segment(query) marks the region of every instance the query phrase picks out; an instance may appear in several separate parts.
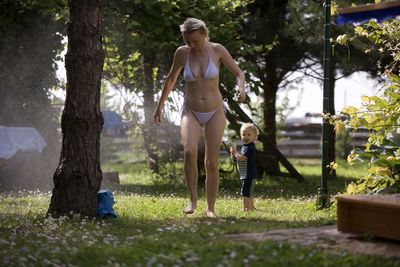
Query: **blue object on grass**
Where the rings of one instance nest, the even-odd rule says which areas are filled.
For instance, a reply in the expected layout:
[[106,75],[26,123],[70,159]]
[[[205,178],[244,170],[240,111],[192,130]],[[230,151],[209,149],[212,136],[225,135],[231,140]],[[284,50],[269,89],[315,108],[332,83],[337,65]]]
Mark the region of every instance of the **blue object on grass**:
[[97,211],[97,216],[101,218],[108,217],[116,218],[117,217],[116,213],[113,208],[113,204],[115,203],[113,195],[111,191],[107,190],[100,190],[97,195],[98,196]]

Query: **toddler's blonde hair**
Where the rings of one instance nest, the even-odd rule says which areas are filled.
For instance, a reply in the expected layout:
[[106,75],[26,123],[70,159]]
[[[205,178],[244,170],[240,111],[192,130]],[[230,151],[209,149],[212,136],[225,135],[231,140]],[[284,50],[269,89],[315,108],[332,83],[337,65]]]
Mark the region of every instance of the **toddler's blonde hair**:
[[258,137],[259,133],[259,130],[258,129],[254,123],[245,123],[241,126],[240,131],[241,134],[245,129],[251,129],[255,132],[257,137]]

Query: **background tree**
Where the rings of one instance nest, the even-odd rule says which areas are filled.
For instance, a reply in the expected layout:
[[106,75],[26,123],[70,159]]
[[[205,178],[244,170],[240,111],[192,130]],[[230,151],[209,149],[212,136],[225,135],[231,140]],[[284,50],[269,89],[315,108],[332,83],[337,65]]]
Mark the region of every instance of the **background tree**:
[[100,188],[102,174],[100,164],[100,135],[102,128],[103,120],[100,108],[100,91],[101,77],[104,59],[104,54],[102,44],[102,13],[104,5],[104,0],[70,0],[68,4],[70,19],[68,25],[68,49],[65,59],[67,74],[67,94],[61,124],[63,136],[61,156],[59,165],[54,175],[54,187],[48,214],[56,217],[64,215],[78,214],[91,217],[96,216],[97,200],[97,193]]
[[[290,15],[293,19],[288,28],[288,32],[296,41],[300,45],[307,46],[307,51],[302,59],[302,67],[297,70],[306,77],[322,82],[323,78],[322,67],[323,53],[323,26],[324,10],[320,1],[302,1],[292,0],[289,2],[290,8]],[[369,57],[366,57],[364,52],[370,41],[366,39],[359,39],[351,43],[346,42],[349,37],[345,34],[353,29],[353,25],[342,26],[338,27],[333,23],[331,28],[332,46],[330,76],[330,84],[328,113],[333,116],[336,113],[335,108],[335,86],[337,80],[347,77],[356,72],[362,71],[368,73],[371,77],[376,77],[376,68],[374,63],[378,55],[372,52]],[[336,136],[334,125],[329,125],[329,149],[328,162],[336,162],[335,144]],[[338,5],[349,5],[349,1],[335,1],[332,6],[332,15],[337,14]],[[354,4],[366,4],[374,1],[358,0],[360,1],[353,1]],[[329,171],[330,177],[336,177],[336,170]],[[346,44],[346,46],[333,46],[337,43]],[[331,19],[334,20],[334,15]]]
[[166,54],[173,55],[173,40],[177,39],[178,22],[173,19],[176,17],[175,6],[167,2],[155,1],[150,1],[125,2],[117,1],[107,1],[106,18],[105,24],[106,28],[106,47],[107,55],[105,69],[105,77],[115,86],[122,86],[125,90],[136,93],[142,101],[141,107],[143,111],[144,117],[143,122],[138,122],[143,134],[144,144],[149,160],[152,164],[148,165],[155,171],[158,171],[159,154],[157,149],[158,143],[157,130],[153,122],[153,114],[155,103],[155,98],[156,92],[161,85],[160,81],[167,71]]
[[[300,60],[308,47],[296,43],[294,38],[288,34],[286,27],[290,21],[288,1],[261,1],[255,0],[247,6],[248,16],[244,21],[243,30],[241,36],[244,46],[241,55],[245,58],[244,69],[248,71],[247,79],[251,87],[251,91],[264,98],[261,104],[262,117],[260,126],[272,145],[276,146],[276,134],[277,130],[276,117],[276,101],[277,93],[287,79],[288,75],[300,67]],[[271,151],[267,142],[263,142],[263,149],[265,153],[271,155],[268,164],[272,173],[279,173],[279,165],[278,161]]]
[[[55,62],[57,55],[62,49],[62,33],[64,25],[60,16],[63,8],[61,0],[51,4],[42,0],[41,4],[34,2],[5,0],[0,2],[0,92],[2,96],[0,100],[0,124],[10,126],[35,126],[40,129],[49,122],[55,121],[55,113],[52,109],[48,93],[57,83],[55,72],[57,68]],[[54,15],[53,11],[59,13]]]

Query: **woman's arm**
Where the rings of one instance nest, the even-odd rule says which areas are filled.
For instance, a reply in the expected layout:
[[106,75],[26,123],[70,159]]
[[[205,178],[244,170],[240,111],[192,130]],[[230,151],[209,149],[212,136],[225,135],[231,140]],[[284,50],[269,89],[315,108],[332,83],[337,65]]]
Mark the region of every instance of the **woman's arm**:
[[246,97],[245,88],[245,76],[243,72],[238,65],[234,60],[227,49],[222,45],[218,44],[216,48],[223,64],[235,75],[238,89],[239,91],[239,101],[243,102],[244,101]]
[[161,122],[161,118],[162,110],[166,101],[176,82],[181,70],[183,66],[183,59],[182,61],[183,56],[183,52],[182,47],[180,47],[175,52],[171,68],[168,74],[162,90],[160,98],[153,117],[155,122],[158,126]]

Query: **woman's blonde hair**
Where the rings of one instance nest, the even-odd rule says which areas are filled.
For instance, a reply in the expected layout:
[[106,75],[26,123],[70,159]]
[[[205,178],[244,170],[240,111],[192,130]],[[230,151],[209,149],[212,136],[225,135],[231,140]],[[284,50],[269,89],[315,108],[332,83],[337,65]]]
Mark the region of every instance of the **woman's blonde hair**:
[[206,25],[202,20],[195,18],[190,17],[192,18],[187,18],[184,23],[180,25],[180,30],[182,34],[185,33],[190,33],[198,30],[199,31],[203,33],[205,33],[207,38],[209,37],[209,31]]
[[245,129],[251,129],[255,132],[257,137],[258,137],[259,133],[259,131],[257,127],[254,123],[245,123],[241,126],[240,131],[241,134]]

